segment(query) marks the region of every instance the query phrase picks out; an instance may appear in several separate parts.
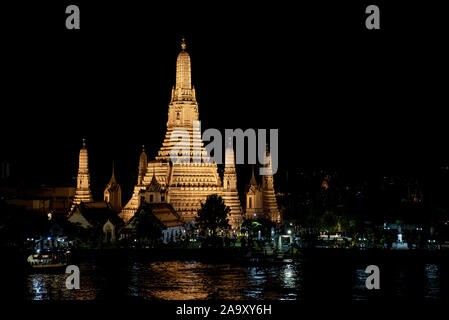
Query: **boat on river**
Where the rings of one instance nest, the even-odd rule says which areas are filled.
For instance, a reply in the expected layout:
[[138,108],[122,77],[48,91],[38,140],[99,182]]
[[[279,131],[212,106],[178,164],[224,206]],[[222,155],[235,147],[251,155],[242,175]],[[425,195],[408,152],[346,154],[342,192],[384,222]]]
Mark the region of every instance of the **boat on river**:
[[36,251],[28,256],[26,260],[27,262],[27,269],[31,272],[43,273],[50,272],[65,272],[66,267],[69,263],[70,257],[70,250],[53,249],[49,249],[43,250],[37,249]]

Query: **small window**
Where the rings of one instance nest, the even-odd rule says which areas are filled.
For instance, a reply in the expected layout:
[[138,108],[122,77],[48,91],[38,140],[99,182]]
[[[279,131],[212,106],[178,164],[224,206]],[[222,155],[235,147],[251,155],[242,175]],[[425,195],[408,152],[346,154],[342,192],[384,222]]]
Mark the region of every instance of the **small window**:
[[178,111],[176,119],[179,120],[180,120],[180,114]]
[[161,195],[161,202],[165,202],[165,195]]
[[249,197],[249,208],[252,208],[252,197]]
[[150,203],[154,202],[153,201],[154,196],[152,195],[150,195]]
[[230,189],[230,184],[228,180],[227,183],[227,189]]

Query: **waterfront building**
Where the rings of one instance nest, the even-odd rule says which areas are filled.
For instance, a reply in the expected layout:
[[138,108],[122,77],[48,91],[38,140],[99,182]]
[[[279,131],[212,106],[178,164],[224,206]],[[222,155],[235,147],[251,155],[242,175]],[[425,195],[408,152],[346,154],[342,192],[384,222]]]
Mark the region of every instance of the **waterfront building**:
[[68,219],[70,222],[78,225],[84,228],[93,228],[102,230],[103,234],[102,238],[104,243],[114,243],[118,238],[119,229],[123,226],[123,222],[114,210],[112,210],[106,202],[97,202],[85,203],[83,202],[75,205]]

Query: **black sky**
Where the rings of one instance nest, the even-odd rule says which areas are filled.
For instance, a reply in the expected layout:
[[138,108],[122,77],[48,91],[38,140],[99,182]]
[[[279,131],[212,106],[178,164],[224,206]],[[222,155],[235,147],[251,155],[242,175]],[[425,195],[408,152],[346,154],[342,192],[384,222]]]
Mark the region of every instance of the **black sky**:
[[175,63],[181,36],[185,36],[192,61],[193,82],[196,88],[203,128],[278,128],[280,140],[280,170],[297,167],[334,167],[356,170],[417,171],[447,165],[448,133],[444,110],[447,106],[447,34],[439,7],[398,0],[394,4],[377,1],[381,9],[381,31],[364,30],[365,3],[357,1],[302,2],[298,5],[256,3],[244,6],[225,2],[203,5],[168,3],[163,7],[135,2],[79,1],[81,13],[81,31],[65,30],[65,3],[56,2],[9,4],[3,8],[2,30],[3,66],[1,143],[3,147],[2,158],[12,163],[15,174],[27,183],[70,183],[77,170],[77,157],[83,136],[87,139],[93,183],[103,187],[109,178],[112,161],[116,161],[119,179],[124,185],[134,183],[140,146],[145,143],[150,158],[154,157],[163,139],[171,88],[175,80]]

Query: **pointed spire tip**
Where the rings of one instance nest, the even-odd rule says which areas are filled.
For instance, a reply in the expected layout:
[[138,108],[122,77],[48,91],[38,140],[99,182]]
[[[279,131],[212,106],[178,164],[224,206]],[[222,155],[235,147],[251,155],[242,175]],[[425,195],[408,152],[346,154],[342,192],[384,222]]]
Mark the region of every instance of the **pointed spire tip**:
[[184,51],[186,48],[185,38],[183,37],[182,36],[181,43],[181,49]]
[[257,183],[254,172],[254,165],[252,165],[252,176],[250,180],[250,184],[253,185],[257,185]]

